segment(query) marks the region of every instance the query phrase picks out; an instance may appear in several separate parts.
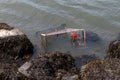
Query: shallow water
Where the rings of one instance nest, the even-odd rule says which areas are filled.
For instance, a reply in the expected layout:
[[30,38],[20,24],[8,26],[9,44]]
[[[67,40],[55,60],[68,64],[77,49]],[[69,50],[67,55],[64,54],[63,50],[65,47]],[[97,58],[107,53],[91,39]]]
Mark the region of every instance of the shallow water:
[[[63,23],[66,23],[68,27],[79,28],[83,28],[87,30],[90,30],[98,34],[106,43],[107,40],[107,43],[113,39],[115,39],[117,36],[118,32],[120,32],[120,0],[0,0],[0,22],[5,22],[12,26],[16,27],[20,29],[26,34],[27,34],[29,38],[33,43],[33,44],[38,46],[38,52],[40,52],[42,51],[40,43],[40,38],[37,34],[37,37],[35,32],[45,30],[43,29],[53,28]],[[98,44],[100,45],[95,44],[91,44],[93,45],[93,48],[90,48],[91,45],[89,43],[87,49],[88,50],[87,52],[94,53],[98,54],[98,56],[103,56],[103,53],[104,52],[107,45],[104,45],[104,47],[101,46],[104,44]],[[85,50],[77,50],[79,54],[79,51],[82,53],[86,53],[86,48]],[[74,55],[80,55],[78,54],[74,54],[74,50],[73,53],[70,54]],[[56,49],[52,47],[51,47],[50,49]],[[102,48],[103,50],[103,52],[102,53],[101,50]],[[96,48],[96,50],[93,49]],[[70,51],[68,50],[67,50],[65,51]]]

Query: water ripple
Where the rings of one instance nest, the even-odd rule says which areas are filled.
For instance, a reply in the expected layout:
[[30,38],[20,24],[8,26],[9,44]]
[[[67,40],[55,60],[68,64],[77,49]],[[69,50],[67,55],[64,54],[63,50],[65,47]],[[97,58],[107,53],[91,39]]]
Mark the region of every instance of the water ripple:
[[39,4],[33,2],[28,0],[21,0],[18,2],[23,3],[33,6],[31,7],[34,7],[38,9],[46,12],[49,13],[57,15],[61,17],[65,17],[74,18],[72,16],[67,13],[67,12],[63,10],[59,10],[51,7],[50,6],[46,6],[39,3]]

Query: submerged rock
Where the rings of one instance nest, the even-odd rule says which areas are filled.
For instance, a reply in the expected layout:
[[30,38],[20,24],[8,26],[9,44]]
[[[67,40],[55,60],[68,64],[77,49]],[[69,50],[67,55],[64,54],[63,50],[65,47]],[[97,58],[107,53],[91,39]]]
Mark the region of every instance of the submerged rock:
[[117,37],[117,40],[120,40],[120,32]]
[[72,56],[68,54],[65,54],[57,52],[58,53],[53,53],[49,54],[51,53],[43,54],[39,55],[39,57],[35,59],[30,60],[28,63],[32,64],[30,65],[29,66],[26,70],[25,66],[24,68],[22,67],[19,68],[19,72],[28,77],[35,78],[33,79],[40,80],[60,80],[62,77],[63,76],[68,73],[70,72],[71,73],[77,73],[77,71],[73,70],[72,70],[75,66],[74,60]]
[[100,41],[100,37],[98,36],[99,35],[91,31],[88,31],[86,32],[87,42],[89,41],[91,42],[95,42]]
[[99,59],[97,56],[93,55],[83,55],[79,57],[75,57],[75,63],[77,68],[80,69],[81,67],[82,66],[92,61]]
[[120,80],[120,60],[118,59],[107,59],[105,60],[99,60],[93,61],[83,66],[82,67],[80,73],[81,79],[79,80]]
[[111,41],[109,45],[107,53],[107,57],[112,58],[119,58],[120,60],[120,40],[113,40],[115,41]]
[[1,58],[6,55],[9,55],[15,58],[16,57],[24,57],[24,55],[28,55],[26,54],[31,55],[33,54],[33,45],[32,44],[25,34],[18,29],[10,26],[8,24],[4,23],[0,23],[0,54],[1,52],[0,56]]

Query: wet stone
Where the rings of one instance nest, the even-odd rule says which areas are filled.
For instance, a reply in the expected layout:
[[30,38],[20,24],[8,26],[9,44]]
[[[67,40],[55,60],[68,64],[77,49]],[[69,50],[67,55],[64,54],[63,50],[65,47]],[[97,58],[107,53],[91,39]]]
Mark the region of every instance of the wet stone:
[[107,56],[109,58],[119,58],[120,60],[120,40],[113,40],[115,41],[111,41],[108,47]]
[[71,55],[58,52],[54,53],[48,53],[39,55],[39,57],[31,60],[29,62],[32,64],[28,69],[24,70],[30,75],[30,77],[38,80],[40,79],[45,80],[57,80],[61,79],[62,76],[68,73],[74,73],[76,72],[77,74],[77,69],[75,72],[75,69],[73,69],[75,66],[74,59]]
[[31,56],[33,53],[33,45],[32,44],[25,34],[18,29],[10,26],[8,24],[4,23],[0,23],[0,53],[4,53],[2,54],[0,54],[1,59],[2,58],[6,58],[7,60],[6,55],[6,54],[11,56],[15,58],[24,57],[26,55],[27,55]]
[[91,31],[88,31],[86,32],[87,42],[96,42],[101,40],[98,34]]
[[106,59],[104,60],[99,60],[93,61],[83,66],[82,67],[80,73],[80,75],[81,79],[79,80],[119,80],[120,78],[120,60],[118,59]]

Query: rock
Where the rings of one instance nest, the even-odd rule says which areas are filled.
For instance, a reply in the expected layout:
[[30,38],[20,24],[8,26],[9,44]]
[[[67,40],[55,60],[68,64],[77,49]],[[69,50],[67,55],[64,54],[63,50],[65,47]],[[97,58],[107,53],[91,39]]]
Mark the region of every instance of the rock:
[[111,41],[109,45],[107,53],[107,57],[112,58],[119,58],[120,60],[120,40],[113,40],[115,41]]
[[117,40],[120,40],[120,32],[117,37]]
[[61,80],[79,80],[79,75],[78,77],[79,70],[75,67],[70,70],[64,73],[61,73],[62,75],[60,79]]
[[30,65],[30,66],[26,68],[27,67],[25,67],[21,69],[25,71],[23,71],[21,72],[20,70],[18,71],[24,75],[24,73],[22,72],[25,72],[25,75],[27,72],[26,78],[27,76],[27,75],[32,78],[36,79],[37,80],[57,80],[59,79],[65,74],[69,71],[71,71],[73,74],[75,71],[76,70],[72,70],[75,66],[74,60],[73,57],[68,54],[65,54],[58,52],[54,53],[48,53],[39,55],[39,57],[35,59],[30,60],[29,63],[33,65]]
[[33,80],[26,77],[23,75],[19,74],[17,70],[18,66],[19,65],[14,62],[16,61],[10,61],[10,63],[2,61],[1,63],[0,61],[0,79],[3,80]]
[[32,63],[29,62],[25,62],[19,69],[18,67],[18,71],[24,75],[28,77],[30,77],[30,74],[26,71],[31,67]]
[[24,57],[26,55],[32,55],[33,53],[33,45],[32,44],[25,34],[18,29],[10,26],[8,24],[4,23],[0,23],[0,51],[1,55],[0,53],[0,58],[2,58],[8,55],[10,55],[10,56],[15,58],[16,57]]
[[[25,76],[21,74],[19,74],[18,69],[19,66],[20,68],[21,64],[22,64],[27,60],[23,59],[25,60],[22,59],[27,55],[32,55],[33,51],[33,46],[32,44],[25,34],[18,29],[14,28],[10,26],[5,23],[0,23],[0,79],[3,80],[33,80],[32,78],[30,79]],[[19,57],[17,60],[16,57]]]
[[79,80],[120,80],[120,60],[118,59],[108,59],[104,60],[99,60],[93,61],[83,66],[82,67],[80,73],[80,75],[81,79]]
[[48,55],[51,57],[49,57],[49,61],[53,64],[55,64],[53,66],[55,70],[62,69],[66,70],[67,71],[72,68],[75,67],[75,62],[74,64],[75,61],[73,57],[71,55],[58,52],[57,52],[53,54]]
[[62,79],[60,80],[79,80],[79,79],[78,75],[75,75],[71,76],[66,76],[62,77]]
[[99,35],[91,31],[87,31],[86,34],[87,42],[90,41],[91,42],[95,42],[100,41],[100,37],[98,36]]
[[75,57],[75,63],[77,68],[80,69],[81,67],[82,66],[92,61],[99,59],[97,56],[93,55],[81,55],[83,56]]

